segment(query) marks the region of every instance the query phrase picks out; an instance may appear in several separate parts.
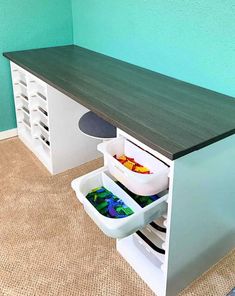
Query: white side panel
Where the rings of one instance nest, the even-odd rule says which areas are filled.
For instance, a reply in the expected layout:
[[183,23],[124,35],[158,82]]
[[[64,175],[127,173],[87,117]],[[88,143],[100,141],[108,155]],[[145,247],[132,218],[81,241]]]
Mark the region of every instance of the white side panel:
[[171,217],[168,270],[167,296],[175,296],[177,293],[214,264],[230,250],[235,247],[235,216],[234,212],[235,206],[235,135],[174,161],[173,197],[172,198]]
[[67,96],[63,94],[54,88],[48,85],[47,91],[48,95],[48,108],[50,132],[51,150],[53,169],[53,174],[59,173],[67,169],[75,167],[92,160],[102,156],[97,150],[97,144],[102,141],[84,135],[78,128],[78,122],[82,115],[88,111],[87,109]]

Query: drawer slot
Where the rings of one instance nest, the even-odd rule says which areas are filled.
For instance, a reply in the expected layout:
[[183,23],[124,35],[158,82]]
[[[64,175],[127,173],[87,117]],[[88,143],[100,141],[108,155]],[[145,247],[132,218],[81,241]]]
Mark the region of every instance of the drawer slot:
[[39,120],[39,123],[37,123],[37,122],[33,124],[33,135],[34,133],[33,137],[36,139],[41,137],[39,136],[42,136],[42,140],[45,140],[47,143],[49,147],[50,145],[50,135],[48,131],[43,127],[42,126]]
[[165,254],[165,250],[159,247],[155,244],[141,231],[137,231],[136,233],[150,248],[154,251],[159,253],[160,254],[166,255]]
[[25,89],[27,86],[26,74],[24,74],[21,70],[17,69],[15,70],[17,71],[13,71],[12,75],[13,74],[14,85],[17,85],[18,84],[24,87]]
[[22,121],[25,126],[29,129],[31,129],[31,125],[29,121],[28,121],[25,117]]
[[50,147],[50,142],[42,133],[39,137],[39,139],[42,143],[44,145],[48,148]]
[[[168,177],[169,173],[169,167],[159,160],[150,154],[126,139],[122,137],[120,137],[98,145],[98,150],[103,153],[109,169],[110,173],[119,181],[132,192],[139,195],[153,195],[168,189],[169,179]],[[150,170],[151,174],[141,174],[131,170],[126,167],[113,156],[120,157],[123,155],[136,159],[134,160]]]
[[48,133],[49,132],[49,128],[41,119],[39,122],[39,126]]
[[47,112],[48,112],[47,105],[47,101],[40,96],[36,94],[35,95],[31,95],[31,97],[33,105],[33,109],[37,110],[40,107]]
[[40,125],[39,128],[40,132],[39,132],[49,143],[50,141],[50,137],[48,133],[43,129],[40,128]]
[[28,96],[23,93],[20,93],[20,94],[16,96],[16,99],[24,101],[27,105],[29,102]]
[[46,97],[41,93],[39,92],[37,92],[37,96],[41,99],[45,101],[47,101]]
[[28,115],[30,114],[30,112],[28,108],[24,106],[20,109],[22,109],[22,111]]
[[17,122],[20,123],[24,123],[22,124],[27,125],[27,127],[31,128],[30,119],[29,114],[25,111],[22,109],[25,107],[22,107],[16,110],[16,112]]
[[14,86],[14,90],[16,98],[17,97],[24,97],[28,102],[28,97],[27,88],[23,86],[21,85],[23,84],[16,83]]
[[133,234],[133,241],[135,245],[138,249],[149,261],[153,263],[157,266],[160,266],[161,270],[165,262],[165,257],[164,250],[162,250],[148,239],[145,235],[140,232]]
[[20,79],[19,82],[20,85],[26,88],[27,86],[27,85],[26,81]]
[[165,242],[166,238],[165,234],[161,233],[162,232],[157,232],[153,231],[152,227],[148,225],[143,229],[141,229],[142,234],[146,236],[150,241],[158,247],[163,250],[165,250]]
[[30,112],[29,109],[29,103],[26,99],[21,96],[17,96],[15,99],[16,110],[23,110],[23,112],[28,114],[28,116]]
[[[127,194],[116,182],[116,179],[111,176],[106,167],[97,170],[79,178],[75,179],[72,183],[72,187],[75,191],[78,198],[83,204],[85,210],[101,230],[107,235],[114,238],[120,238],[125,237],[133,233],[142,228],[147,224],[159,217],[166,212],[167,207],[166,200],[168,198],[168,194],[163,195],[157,200],[147,206],[143,208],[136,203],[134,199]],[[108,190],[111,191],[114,195],[121,199],[127,206],[131,208],[134,213],[127,217],[120,219],[109,218],[102,215],[89,201],[86,197],[88,193],[94,190],[92,189],[103,186]]]
[[[151,222],[146,228],[149,232],[158,237],[163,241],[165,242],[166,240],[166,229],[164,228],[162,228],[158,225],[154,223],[154,224]],[[165,249],[164,245],[163,244],[163,249]],[[152,224],[153,225],[155,226],[153,228]]]
[[150,224],[152,228],[160,232],[165,233],[166,233],[166,228],[161,226],[154,222],[151,222]]
[[38,110],[42,115],[47,117],[48,116],[48,112],[45,110],[40,106],[38,106]]

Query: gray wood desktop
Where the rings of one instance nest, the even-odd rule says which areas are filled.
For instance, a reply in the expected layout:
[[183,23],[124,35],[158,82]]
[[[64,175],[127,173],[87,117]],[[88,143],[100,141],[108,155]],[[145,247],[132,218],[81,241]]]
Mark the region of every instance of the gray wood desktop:
[[[235,247],[235,181],[235,102],[234,98],[150,71],[74,45],[24,51],[3,54],[8,59],[44,81],[70,98],[83,105],[116,126],[135,142],[170,166],[170,176],[167,221],[166,250],[166,269],[161,280],[157,277],[148,278],[148,266],[145,274],[141,274],[136,263],[138,257],[127,260],[131,254],[125,256],[121,244],[125,245],[125,238],[120,240],[119,251],[124,257],[135,269],[158,296],[174,296],[182,289],[220,259],[230,250]],[[149,262],[149,272],[155,271],[151,266]]]
[[3,54],[9,59],[67,95],[71,98],[87,107],[115,125],[164,155],[170,159],[175,159],[235,133],[235,103],[234,98],[221,94],[142,68],[135,66],[77,46],[72,45],[61,47],[22,51]]

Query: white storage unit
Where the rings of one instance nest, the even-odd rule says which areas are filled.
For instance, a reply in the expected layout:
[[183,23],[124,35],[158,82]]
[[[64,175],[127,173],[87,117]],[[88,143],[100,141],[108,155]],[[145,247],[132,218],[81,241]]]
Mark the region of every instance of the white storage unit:
[[[229,159],[224,159],[222,151],[235,156],[230,147],[235,141],[234,136],[182,158],[172,161],[147,146],[126,133],[118,129],[116,139],[99,144],[98,148],[104,155],[104,167],[72,181],[72,186],[76,192],[78,199],[83,203],[85,210],[97,225],[106,235],[117,238],[117,250],[149,286],[157,296],[174,296],[182,289],[224,255],[234,244],[234,236],[227,240],[226,248],[221,239],[222,234],[234,233],[233,201],[228,198],[227,203],[223,203],[209,194],[204,194],[208,188],[207,181],[217,180],[221,190],[226,187],[218,181],[225,172],[220,170],[219,175],[215,168],[224,167],[227,173],[232,174],[231,165],[229,170]],[[122,198],[136,213],[126,218],[117,220],[105,217],[98,213],[91,203],[85,198],[87,193],[93,188],[103,184]],[[125,184],[127,188],[133,190],[133,185],[137,194],[151,192],[153,185],[156,191],[159,185],[163,191],[162,197],[145,208],[141,208],[135,205],[128,195],[124,194],[114,181],[117,179]],[[147,175],[148,179],[140,179],[146,175],[138,175],[128,170],[115,160],[114,155],[119,155],[125,153],[131,153],[130,157],[134,157],[143,164],[150,167],[156,173],[155,163],[161,169],[163,165],[162,175],[155,174]],[[206,250],[218,242],[218,247],[211,252],[209,258]],[[208,167],[209,161],[214,170],[203,169]],[[214,224],[221,230],[218,234],[215,230]],[[223,216],[223,212],[226,207],[227,217]],[[219,226],[223,219],[223,229]],[[166,173],[169,180],[165,181]],[[136,157],[141,154],[141,160]],[[206,259],[202,254],[207,254]],[[141,191],[143,183],[144,191]],[[160,184],[156,184],[159,180]]]
[[85,107],[75,102],[65,95],[12,62],[11,67],[15,104],[18,133],[19,137],[25,144],[40,160],[52,174],[56,174],[85,163],[100,156],[96,148],[97,144],[101,141],[86,136],[78,129],[78,122],[82,115],[88,111]]
[[[167,263],[167,257],[166,253],[168,248],[167,239],[168,232],[166,228],[166,222],[168,215],[168,191],[170,170],[171,170],[170,162],[164,163],[165,159],[153,154],[151,150],[130,136],[118,129],[117,138],[105,142],[98,145],[98,150],[104,154],[104,160],[105,166],[84,176],[75,179],[72,183],[72,187],[75,191],[78,199],[83,205],[85,210],[101,230],[107,235],[117,239],[117,249],[120,253],[132,266],[149,285],[159,296],[164,295],[164,290],[167,279],[166,269]],[[103,186],[119,197],[132,209],[134,213],[128,217],[120,219],[114,219],[106,217],[99,213],[93,206],[86,197],[91,190],[101,186]],[[123,154],[132,157],[138,162],[148,167],[153,174],[145,175],[133,172],[126,168],[114,158],[114,155],[119,156]],[[160,198],[149,205],[143,208],[116,183],[117,180],[127,187],[127,189],[140,195],[150,195],[158,193]],[[153,274],[155,279],[152,286]],[[154,228],[151,224],[158,228],[158,230]],[[158,276],[157,285],[156,282],[156,276]]]

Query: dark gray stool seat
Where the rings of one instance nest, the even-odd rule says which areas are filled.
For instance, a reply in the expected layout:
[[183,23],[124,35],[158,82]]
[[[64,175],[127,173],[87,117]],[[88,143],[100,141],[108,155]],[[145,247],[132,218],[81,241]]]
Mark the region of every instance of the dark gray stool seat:
[[85,134],[89,136],[94,137],[100,139],[104,139],[115,138],[116,136],[116,127],[106,121],[98,116],[94,113],[90,111],[86,113],[80,118],[80,119],[78,123],[79,129]]

